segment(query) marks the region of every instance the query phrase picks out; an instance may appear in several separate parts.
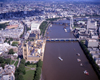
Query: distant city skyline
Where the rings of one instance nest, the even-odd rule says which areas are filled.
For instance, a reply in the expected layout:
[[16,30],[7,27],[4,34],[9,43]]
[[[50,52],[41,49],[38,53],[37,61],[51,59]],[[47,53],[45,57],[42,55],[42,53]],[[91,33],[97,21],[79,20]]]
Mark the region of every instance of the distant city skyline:
[[[0,0],[0,2],[4,2],[15,1],[69,1],[70,3],[70,0]],[[100,2],[100,0],[71,0],[71,2],[74,1],[78,2],[76,1],[83,2],[81,1],[90,2]]]

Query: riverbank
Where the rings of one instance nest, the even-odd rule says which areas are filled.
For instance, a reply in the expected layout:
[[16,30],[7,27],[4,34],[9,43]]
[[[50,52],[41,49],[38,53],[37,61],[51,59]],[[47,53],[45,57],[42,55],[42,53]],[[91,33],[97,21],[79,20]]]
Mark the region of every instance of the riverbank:
[[[92,66],[98,77],[100,80],[100,69],[98,65],[97,65],[92,57],[92,56],[89,52],[87,48],[83,42],[82,41],[78,41],[79,44],[81,48],[85,54],[85,55],[89,61],[89,62]],[[73,32],[73,34],[76,39],[76,36]]]
[[42,51],[42,56],[41,60],[43,61],[45,48],[46,44],[46,40],[44,40],[42,45],[42,49],[41,53]]
[[40,80],[41,76],[42,63],[42,61],[40,59],[37,63],[37,65],[34,78],[33,80]]
[[87,58],[89,61],[89,62],[92,66],[94,70],[98,76],[99,80],[100,78],[100,68],[99,67],[95,62],[88,50],[86,46],[84,45],[82,41],[79,42],[80,46],[85,54]]
[[47,21],[43,21],[39,27],[39,28],[41,31],[40,36],[41,34],[44,38],[45,31],[48,26],[48,22]]

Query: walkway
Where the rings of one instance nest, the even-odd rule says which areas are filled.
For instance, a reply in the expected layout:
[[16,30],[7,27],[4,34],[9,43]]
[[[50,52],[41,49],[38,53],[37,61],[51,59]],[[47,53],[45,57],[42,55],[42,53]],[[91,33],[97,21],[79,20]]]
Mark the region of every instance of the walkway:
[[20,57],[17,65],[17,66],[18,68],[21,60]]

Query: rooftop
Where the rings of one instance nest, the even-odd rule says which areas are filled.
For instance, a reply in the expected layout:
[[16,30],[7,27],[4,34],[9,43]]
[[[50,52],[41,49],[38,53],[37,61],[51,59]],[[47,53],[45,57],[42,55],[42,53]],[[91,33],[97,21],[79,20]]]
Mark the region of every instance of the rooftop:
[[17,25],[12,25],[5,27],[8,29],[17,28],[19,26]]
[[30,37],[35,37],[37,35],[33,33],[28,36]]

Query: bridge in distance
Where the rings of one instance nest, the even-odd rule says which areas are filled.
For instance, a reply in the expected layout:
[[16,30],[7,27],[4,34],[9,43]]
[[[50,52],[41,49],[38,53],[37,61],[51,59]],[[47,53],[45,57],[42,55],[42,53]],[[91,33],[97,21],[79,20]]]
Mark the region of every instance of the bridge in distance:
[[46,39],[46,41],[78,41],[80,39],[78,38],[48,38],[50,39]]

